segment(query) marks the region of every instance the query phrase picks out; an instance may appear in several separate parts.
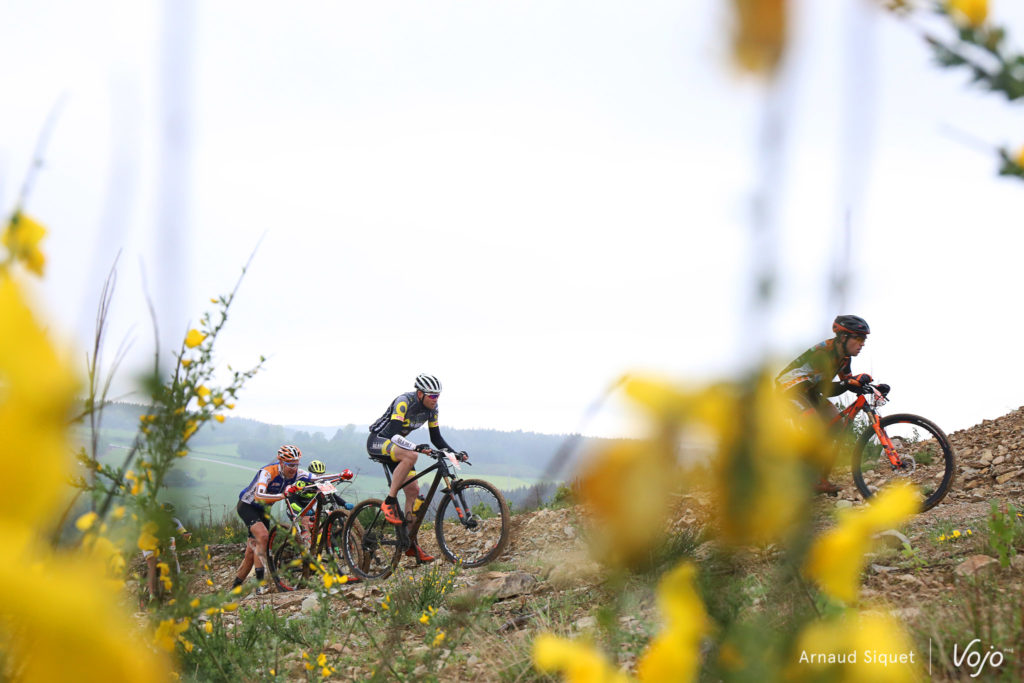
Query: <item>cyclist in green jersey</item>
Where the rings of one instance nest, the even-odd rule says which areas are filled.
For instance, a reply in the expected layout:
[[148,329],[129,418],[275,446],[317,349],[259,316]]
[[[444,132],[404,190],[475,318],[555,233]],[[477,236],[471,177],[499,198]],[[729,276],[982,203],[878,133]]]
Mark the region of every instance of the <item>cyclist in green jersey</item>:
[[[832,327],[835,336],[808,349],[786,366],[776,378],[776,386],[806,415],[817,415],[829,426],[839,411],[827,399],[849,391],[859,392],[873,380],[868,373],[852,374],[851,359],[863,350],[870,327],[864,319],[855,315],[841,315],[835,318]],[[834,495],[842,488],[828,480],[827,470],[815,486],[816,492]]]

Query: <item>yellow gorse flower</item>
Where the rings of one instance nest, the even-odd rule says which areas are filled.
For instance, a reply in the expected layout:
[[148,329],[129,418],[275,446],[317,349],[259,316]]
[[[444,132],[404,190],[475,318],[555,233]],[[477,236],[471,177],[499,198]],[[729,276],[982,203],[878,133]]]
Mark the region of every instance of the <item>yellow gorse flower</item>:
[[988,16],[988,0],[949,0],[947,6],[948,11],[957,23],[977,28],[984,24]]
[[190,621],[187,617],[181,620],[170,619],[162,620],[153,636],[153,641],[154,645],[167,652],[173,651],[175,644],[182,633],[188,629]]
[[774,73],[780,62],[784,51],[787,35],[786,0],[733,0],[736,19],[733,41],[733,52],[735,60],[742,69],[758,74],[770,75]]
[[640,680],[647,682],[680,682],[693,680],[696,676],[700,661],[699,645],[702,637],[708,629],[708,617],[695,586],[696,566],[686,562],[661,579],[658,590],[658,604],[665,618],[665,628],[651,643],[648,650],[638,664],[637,670]]
[[[923,680],[923,672],[918,667],[921,657],[915,658],[915,663],[901,663],[875,657],[869,663],[864,656],[865,652],[899,655],[913,652],[914,644],[898,620],[886,614],[875,612],[859,612],[851,610],[837,618],[812,622],[799,635],[794,652],[787,658],[792,663],[784,680],[803,681],[831,680],[854,683],[898,683]],[[842,663],[800,662],[802,652],[813,653],[842,653],[857,652],[860,656],[856,664]]]
[[207,335],[195,329],[191,329],[188,333],[185,339],[185,345],[189,348],[194,348],[200,345],[205,340]]
[[[16,630],[5,627],[0,642],[4,673],[16,672],[16,680],[33,681],[65,680],[96,681],[115,679],[147,681],[165,679],[171,664],[145,647],[133,622],[108,592],[118,583],[109,579],[117,563],[108,540],[95,537],[77,551],[53,549],[49,540],[67,503],[67,489],[57,485],[72,476],[67,428],[78,387],[66,358],[59,354],[28,306],[18,285],[10,273],[0,267],[0,328],[14,332],[0,336],[0,454],[32,453],[33,475],[53,484],[0,504],[0,537],[3,541],[4,562],[0,563],[0,624],[16,625]],[[32,268],[31,240],[7,232],[6,240],[18,240],[19,256]]]
[[[721,523],[726,540],[741,543],[775,541],[805,514],[810,498],[809,473],[828,463],[831,452],[821,424],[801,419],[790,402],[779,394],[770,375],[761,375],[749,383],[718,383],[704,387],[674,387],[662,381],[628,376],[623,384],[626,395],[647,409],[660,425],[664,442],[682,430],[692,430],[711,440],[711,460],[716,508],[722,512]],[[660,529],[668,499],[680,477],[674,451],[660,442],[630,442],[644,475],[639,484],[644,492],[637,494],[652,506],[649,526]],[[629,540],[636,528],[624,528],[620,535],[624,544],[641,543],[640,539]],[[617,471],[605,476],[618,476]]]
[[858,509],[841,510],[837,526],[821,535],[813,544],[809,553],[805,569],[806,573],[818,583],[824,591],[834,597],[847,602],[856,600],[859,589],[859,580],[865,561],[864,556],[870,549],[873,535],[880,531],[899,525],[920,510],[921,497],[915,488],[907,484],[898,484],[886,488],[868,506]]
[[80,516],[76,521],[76,527],[80,531],[84,532],[91,528],[97,519],[98,517],[97,513],[91,511]]
[[[700,663],[699,642],[709,628],[709,619],[695,587],[696,567],[690,563],[684,563],[665,575],[658,585],[658,603],[665,620],[664,628],[652,641],[637,666],[638,680],[653,683],[681,683],[695,679]],[[568,682],[603,681],[627,683],[631,678],[611,664],[600,651],[589,645],[543,633],[534,640],[533,657],[535,667],[542,672],[562,672]]]
[[43,275],[45,264],[45,256],[39,248],[39,244],[46,234],[46,228],[23,213],[16,212],[12,217],[3,235],[2,242],[7,249],[11,258],[21,262],[31,271],[39,276]]
[[146,551],[153,551],[157,549],[159,542],[155,534],[158,525],[154,522],[147,522],[142,528],[137,543],[139,549]]
[[589,646],[549,634],[541,634],[534,640],[533,653],[534,666],[540,671],[545,673],[562,672],[569,683],[590,683],[596,681],[604,683],[628,683],[629,677],[610,664],[600,652]]

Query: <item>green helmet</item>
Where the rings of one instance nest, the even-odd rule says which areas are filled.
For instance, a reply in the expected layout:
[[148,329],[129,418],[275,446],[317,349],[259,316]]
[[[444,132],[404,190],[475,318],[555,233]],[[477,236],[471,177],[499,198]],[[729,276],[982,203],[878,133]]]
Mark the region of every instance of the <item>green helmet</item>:
[[314,460],[309,463],[309,472],[315,474],[324,474],[326,470],[325,464],[321,461],[317,460]]

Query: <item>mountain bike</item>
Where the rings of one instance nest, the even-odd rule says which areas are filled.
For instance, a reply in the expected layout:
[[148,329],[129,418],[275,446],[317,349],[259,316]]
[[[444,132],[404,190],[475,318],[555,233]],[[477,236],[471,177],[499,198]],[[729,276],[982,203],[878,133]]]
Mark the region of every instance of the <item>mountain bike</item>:
[[[383,501],[376,499],[361,500],[351,512],[344,528],[345,539],[343,549],[349,566],[356,575],[365,579],[382,579],[388,577],[397,565],[403,552],[411,548],[411,539],[415,538],[429,511],[435,510],[434,523],[435,536],[442,553],[448,561],[466,567],[479,567],[492,561],[502,554],[510,538],[510,511],[500,491],[490,483],[480,479],[460,479],[457,474],[460,464],[450,451],[431,450],[422,454],[437,460],[434,464],[406,481],[405,485],[434,472],[433,481],[421,505],[400,526],[387,522],[381,509]],[[382,464],[390,487],[391,471],[383,458],[373,458]],[[442,482],[441,497],[435,509],[431,504]]]
[[[353,476],[349,469],[341,473],[312,477],[311,480],[317,491],[300,511],[293,511],[286,498],[284,507],[289,521],[288,525],[274,524],[270,532],[268,543],[268,567],[272,580],[279,591],[290,591],[305,585],[316,572],[318,563],[326,558],[332,570],[339,574],[346,574],[345,554],[340,547],[343,537],[343,529],[352,506],[344,501],[337,492],[336,483],[340,481],[350,482]],[[351,537],[356,543],[362,537],[362,527],[357,521],[352,527]],[[360,553],[357,547],[350,553],[358,559]],[[306,521],[311,513],[312,523],[307,526]]]
[[881,417],[876,409],[888,403],[889,385],[864,385],[855,402],[843,410],[832,420],[831,424],[849,428],[858,414],[863,412],[868,423],[853,445],[851,466],[854,483],[866,501],[887,485],[897,481],[908,481],[919,487],[924,496],[920,512],[929,510],[943,500],[953,485],[955,473],[955,461],[954,452],[945,433],[930,420],[913,414],[897,414]]

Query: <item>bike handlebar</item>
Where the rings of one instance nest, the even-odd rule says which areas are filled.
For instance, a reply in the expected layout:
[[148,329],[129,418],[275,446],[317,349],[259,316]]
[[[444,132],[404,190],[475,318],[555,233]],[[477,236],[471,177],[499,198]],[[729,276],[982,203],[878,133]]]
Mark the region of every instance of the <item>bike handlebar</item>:
[[456,462],[463,463],[469,466],[472,466],[468,459],[462,460],[458,458],[458,454],[452,451],[431,449],[421,453],[437,459],[444,457],[450,454],[455,458]]

